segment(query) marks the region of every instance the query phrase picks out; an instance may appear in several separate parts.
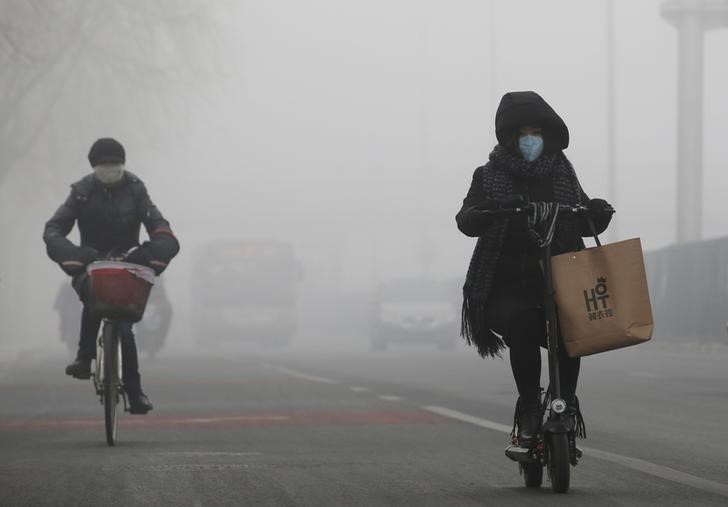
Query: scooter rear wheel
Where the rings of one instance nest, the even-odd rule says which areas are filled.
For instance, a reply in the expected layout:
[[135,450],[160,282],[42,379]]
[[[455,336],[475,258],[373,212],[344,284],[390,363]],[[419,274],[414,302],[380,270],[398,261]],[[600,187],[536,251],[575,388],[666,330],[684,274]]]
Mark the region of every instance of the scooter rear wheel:
[[567,434],[563,433],[556,433],[550,435],[548,439],[548,462],[549,472],[552,488],[555,493],[567,493],[570,483],[570,456],[568,438]]
[[531,488],[537,488],[541,487],[543,480],[543,465],[540,463],[522,463],[521,466],[525,484],[526,487]]

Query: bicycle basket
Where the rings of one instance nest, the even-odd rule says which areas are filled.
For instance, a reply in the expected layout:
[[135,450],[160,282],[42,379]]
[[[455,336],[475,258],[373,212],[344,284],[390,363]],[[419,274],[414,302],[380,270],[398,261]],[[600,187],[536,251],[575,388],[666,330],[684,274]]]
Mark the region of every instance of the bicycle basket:
[[154,271],[149,267],[129,263],[113,261],[98,261],[90,264],[87,269],[89,275],[88,288],[88,302],[92,314],[101,318],[109,318],[133,322],[137,322],[142,319],[155,277]]

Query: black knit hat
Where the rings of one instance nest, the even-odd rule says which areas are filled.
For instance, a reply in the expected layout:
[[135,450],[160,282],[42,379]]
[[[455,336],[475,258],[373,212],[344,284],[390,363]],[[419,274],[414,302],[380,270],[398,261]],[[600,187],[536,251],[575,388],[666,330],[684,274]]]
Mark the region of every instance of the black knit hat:
[[92,167],[107,163],[125,163],[125,151],[122,145],[116,140],[112,138],[101,138],[94,142],[90,149],[88,156],[88,159]]
[[542,129],[545,147],[543,152],[550,153],[562,150],[567,148],[569,143],[569,134],[568,129],[563,120],[541,96],[532,91],[507,92],[501,100],[495,117],[496,135],[500,145],[508,148],[514,134],[520,128],[526,126],[537,126]]

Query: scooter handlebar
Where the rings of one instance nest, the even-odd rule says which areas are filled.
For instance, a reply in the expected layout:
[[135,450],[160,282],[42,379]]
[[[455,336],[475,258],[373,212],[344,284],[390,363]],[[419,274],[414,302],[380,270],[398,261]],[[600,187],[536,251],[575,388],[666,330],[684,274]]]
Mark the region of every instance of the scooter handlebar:
[[[528,203],[523,206],[490,210],[480,210],[479,213],[490,216],[505,216],[531,214],[538,207],[542,205],[548,205],[552,203],[534,202],[532,203]],[[581,205],[571,205],[559,204],[559,213],[565,213],[564,212],[575,215],[585,215],[591,213],[591,211],[588,207]],[[615,210],[610,207],[599,211],[604,212],[615,213]]]

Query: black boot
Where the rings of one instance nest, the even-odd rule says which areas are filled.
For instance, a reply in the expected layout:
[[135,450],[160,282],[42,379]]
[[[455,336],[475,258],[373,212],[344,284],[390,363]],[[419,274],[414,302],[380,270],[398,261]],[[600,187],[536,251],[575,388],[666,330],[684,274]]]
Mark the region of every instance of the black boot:
[[538,442],[541,427],[542,415],[540,399],[540,394],[538,392],[524,396],[520,396],[516,405],[513,434],[517,434],[518,446],[528,448],[534,447]]
[[66,367],[65,372],[66,374],[75,378],[85,380],[90,378],[91,374],[91,359],[87,359],[82,357],[77,357],[73,362]]
[[132,414],[143,415],[154,408],[149,399],[140,388],[137,389],[127,390],[127,397],[129,404],[129,412]]
[[566,398],[567,403],[566,416],[567,425],[569,426],[569,431],[573,433],[577,437],[582,438],[586,438],[586,432],[584,420],[580,410],[578,396],[574,395]]

